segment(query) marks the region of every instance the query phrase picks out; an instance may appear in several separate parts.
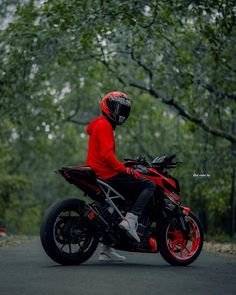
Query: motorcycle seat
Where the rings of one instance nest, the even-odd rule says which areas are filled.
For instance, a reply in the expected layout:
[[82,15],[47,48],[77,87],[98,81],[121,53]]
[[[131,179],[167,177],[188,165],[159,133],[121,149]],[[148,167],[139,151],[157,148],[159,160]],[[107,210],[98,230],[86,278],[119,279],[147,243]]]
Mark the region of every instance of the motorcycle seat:
[[76,175],[77,174],[84,174],[90,176],[94,178],[96,177],[95,173],[90,166],[82,165],[80,166],[65,166],[60,169],[63,173],[63,171],[68,173]]

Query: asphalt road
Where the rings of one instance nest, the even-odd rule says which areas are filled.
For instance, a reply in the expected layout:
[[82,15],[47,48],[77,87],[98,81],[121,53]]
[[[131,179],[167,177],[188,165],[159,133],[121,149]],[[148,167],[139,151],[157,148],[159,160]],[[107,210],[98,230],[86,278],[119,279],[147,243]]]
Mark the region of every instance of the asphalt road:
[[102,264],[97,261],[97,251],[91,259],[84,264],[77,266],[61,266],[56,264],[47,257],[44,253],[39,240],[38,239],[19,246],[14,246],[4,249],[0,249],[0,295],[44,295],[48,294],[53,295],[71,294],[82,295],[137,295],[178,294],[184,295],[193,294],[236,294],[236,259],[234,258],[213,253],[202,252],[201,256],[191,266],[185,267],[176,267],[170,266],[163,260],[159,254],[141,254],[121,252],[127,256],[127,262],[123,263],[116,263]]

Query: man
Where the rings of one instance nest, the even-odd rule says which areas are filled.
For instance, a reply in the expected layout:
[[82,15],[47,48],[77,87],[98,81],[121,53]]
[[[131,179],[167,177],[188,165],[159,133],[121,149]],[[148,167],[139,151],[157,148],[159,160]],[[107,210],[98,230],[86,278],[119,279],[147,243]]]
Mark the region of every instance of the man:
[[[96,174],[98,178],[109,181],[109,182],[115,189],[121,193],[125,192],[137,196],[138,192],[138,197],[133,206],[131,212],[128,211],[124,219],[119,225],[132,239],[139,243],[140,241],[137,231],[138,221],[138,217],[142,215],[155,190],[155,184],[147,179],[141,177],[139,173],[131,168],[124,166],[124,164],[119,161],[115,155],[114,131],[117,126],[123,124],[127,119],[129,115],[131,107],[131,104],[127,94],[117,91],[108,93],[101,101],[100,106],[103,115],[95,119],[87,126],[86,131],[90,136],[89,141],[87,161],[86,164],[92,168]],[[121,261],[125,260],[125,257],[118,255],[113,248],[109,247],[109,245],[103,245],[103,250],[98,260],[112,260]]]

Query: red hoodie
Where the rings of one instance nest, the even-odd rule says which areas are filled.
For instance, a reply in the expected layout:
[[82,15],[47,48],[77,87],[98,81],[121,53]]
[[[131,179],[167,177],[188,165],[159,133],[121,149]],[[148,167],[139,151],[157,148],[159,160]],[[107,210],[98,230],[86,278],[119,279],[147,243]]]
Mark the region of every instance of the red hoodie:
[[87,158],[86,165],[90,166],[95,172],[98,178],[107,179],[116,175],[121,172],[126,172],[126,167],[116,158],[115,153],[115,149],[114,134],[113,129],[111,124],[104,116],[100,116],[89,123],[85,131],[90,135],[88,149],[88,153]]

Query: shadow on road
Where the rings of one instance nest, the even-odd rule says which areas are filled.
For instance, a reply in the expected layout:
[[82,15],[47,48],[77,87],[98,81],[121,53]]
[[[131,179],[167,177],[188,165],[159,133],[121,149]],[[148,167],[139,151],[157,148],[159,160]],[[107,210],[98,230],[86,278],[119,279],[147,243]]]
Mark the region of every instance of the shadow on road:
[[198,270],[204,268],[204,267],[197,265],[192,265],[184,267],[182,266],[174,266],[166,264],[167,265],[160,264],[140,263],[134,263],[130,262],[126,263],[112,262],[90,262],[92,263],[88,263],[79,265],[70,266],[56,265],[46,265],[42,267],[45,268],[76,268],[94,268],[98,269],[109,268],[133,268],[138,269],[136,268],[142,269],[146,268],[151,269],[149,268],[162,269],[169,269],[171,268],[187,270],[185,269],[193,269]]

